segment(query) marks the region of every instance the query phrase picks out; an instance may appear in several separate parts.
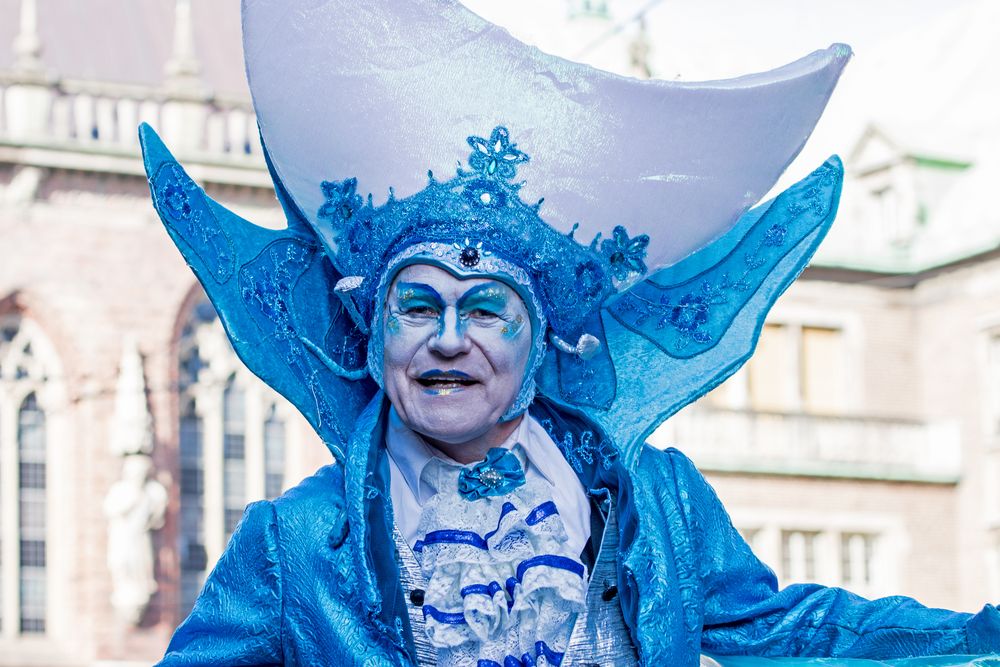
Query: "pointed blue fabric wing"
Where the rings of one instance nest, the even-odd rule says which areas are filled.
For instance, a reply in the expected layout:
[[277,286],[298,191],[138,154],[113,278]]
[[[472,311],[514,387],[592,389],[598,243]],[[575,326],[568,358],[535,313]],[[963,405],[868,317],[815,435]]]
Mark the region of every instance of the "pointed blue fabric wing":
[[835,156],[809,176],[774,199],[744,214],[728,234],[674,265],[660,270],[608,301],[586,329],[605,342],[599,355],[588,361],[551,349],[541,372],[539,386],[545,394],[584,410],[611,435],[629,466],[635,464],[645,438],[666,419],[725,380],[751,356],[768,310],[807,264],[835,218],[844,169]]
[[154,205],[169,234],[209,295],[238,356],[254,373],[290,401],[305,416],[338,461],[342,461],[355,419],[376,391],[376,385],[364,376],[366,341],[335,294],[334,287],[340,278],[311,230],[275,178],[277,193],[289,221],[286,230],[265,229],[243,219],[209,198],[184,171],[152,129],[146,124],[140,127],[140,140]]

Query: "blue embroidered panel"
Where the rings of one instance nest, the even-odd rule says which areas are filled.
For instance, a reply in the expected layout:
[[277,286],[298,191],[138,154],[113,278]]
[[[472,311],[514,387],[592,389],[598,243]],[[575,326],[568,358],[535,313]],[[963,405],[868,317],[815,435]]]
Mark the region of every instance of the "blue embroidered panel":
[[626,327],[646,337],[666,353],[677,358],[688,358],[702,353],[720,341],[738,313],[767,279],[778,262],[796,245],[803,235],[812,231],[825,221],[837,201],[831,201],[835,189],[839,188],[839,170],[827,162],[811,175],[807,181],[791,188],[754,216],[755,222],[736,247],[719,261],[709,263],[699,252],[683,262],[706,268],[692,278],[673,284],[662,284],[663,276],[640,282],[620,297],[612,300],[608,312]]
[[279,187],[278,194],[290,222],[284,231],[261,228],[232,213],[209,198],[183,170],[150,127],[143,124],[139,133],[154,204],[170,235],[204,287],[217,311],[238,355],[251,370],[298,407],[337,459],[342,460],[354,421],[375,392],[375,384],[363,376],[367,342],[333,292],[339,277],[311,228],[304,223]]
[[[745,214],[729,234],[670,268],[663,269],[606,302],[602,317],[608,356],[573,362],[564,358],[547,359],[538,383],[544,394],[580,408],[603,427],[616,444],[627,467],[634,466],[645,438],[663,421],[725,380],[750,357],[770,307],[804,268],[835,217],[842,179],[841,162],[835,157],[772,201]],[[588,450],[558,442],[572,465],[574,453]]]
[[150,179],[154,204],[172,237],[182,239],[189,252],[207,269],[207,276],[211,276],[214,281],[224,285],[234,273],[235,251],[231,238],[219,224],[211,209],[203,205],[199,198],[200,190],[176,162],[163,162]]
[[[619,454],[612,441],[589,429],[578,429],[568,428],[564,423],[559,427],[554,423],[550,407],[543,407],[536,403],[536,408],[546,411],[537,415],[539,423],[552,439],[575,472],[581,474],[599,468],[606,471],[611,468]],[[587,477],[594,477],[591,472]]]

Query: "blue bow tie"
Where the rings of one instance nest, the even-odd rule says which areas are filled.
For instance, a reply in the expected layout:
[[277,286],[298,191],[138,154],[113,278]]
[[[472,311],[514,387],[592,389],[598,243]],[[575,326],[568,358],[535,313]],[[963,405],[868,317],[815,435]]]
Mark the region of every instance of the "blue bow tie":
[[491,448],[483,461],[470,468],[463,469],[458,476],[458,491],[464,499],[472,501],[485,497],[507,495],[525,483],[524,471],[517,456],[509,450],[501,448]]

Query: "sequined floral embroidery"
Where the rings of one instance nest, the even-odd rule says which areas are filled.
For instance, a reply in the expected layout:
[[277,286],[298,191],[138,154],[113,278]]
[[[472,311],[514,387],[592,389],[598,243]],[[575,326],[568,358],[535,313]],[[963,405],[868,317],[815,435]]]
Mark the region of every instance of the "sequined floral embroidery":
[[770,247],[777,247],[783,245],[788,231],[786,227],[778,224],[774,224],[766,231],[763,241],[764,245]]
[[618,281],[624,281],[632,274],[644,275],[648,270],[644,262],[646,251],[650,239],[648,235],[643,234],[630,239],[625,228],[619,225],[615,227],[612,233],[612,238],[603,240],[601,244],[601,252],[607,258],[614,276]]
[[191,216],[192,210],[190,199],[188,194],[189,186],[178,179],[169,181],[162,186],[158,195],[164,209],[170,217],[176,220],[186,220]]
[[516,148],[516,144],[511,143],[508,130],[502,126],[494,129],[488,140],[475,136],[470,136],[467,140],[473,151],[469,159],[470,166],[484,176],[491,178],[498,176],[505,179],[510,179],[514,177],[516,172],[516,165],[529,161],[528,156]]
[[555,443],[572,468],[578,473],[582,473],[585,465],[599,464],[604,470],[609,470],[617,456],[617,452],[612,442],[604,438],[596,437],[594,432],[590,430],[580,431],[578,439],[570,429],[557,429],[551,418],[539,419],[539,423]]
[[357,210],[361,208],[363,203],[361,196],[356,193],[357,181],[355,177],[338,182],[322,181],[321,188],[326,201],[318,212],[318,217],[326,219],[338,219],[349,220]]
[[232,241],[216,220],[212,211],[207,205],[204,194],[176,162],[167,162],[162,165],[152,180],[154,201],[166,224],[194,245],[194,251],[207,266],[211,267],[213,278],[221,284],[229,280],[234,271],[235,253]]

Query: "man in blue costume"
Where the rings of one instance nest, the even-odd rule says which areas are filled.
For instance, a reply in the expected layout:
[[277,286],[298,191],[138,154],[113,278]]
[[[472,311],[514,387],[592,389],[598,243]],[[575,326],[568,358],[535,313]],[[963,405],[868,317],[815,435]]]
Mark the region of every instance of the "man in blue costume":
[[[154,202],[169,232],[203,283],[244,362],[306,414],[337,460],[277,500],[252,504],[161,665],[200,665],[695,665],[701,655],[893,657],[1000,652],[1000,613],[990,605],[976,616],[928,609],[905,597],[868,601],[838,589],[801,584],[778,591],[773,573],[750,552],[707,483],[682,453],[646,448],[643,438],[665,418],[718,384],[748,358],[767,309],[804,266],[834,218],[843,173],[836,157],[772,201],[750,210],[804,143],[850,53],[838,45],[768,74],[703,85],[627,81],[530,50],[449,0],[365,3],[256,0],[243,6],[248,71],[271,173],[290,225],[277,231],[253,227],[204,196],[147,126],[140,131]],[[471,153],[452,179],[440,181],[424,170],[453,164],[464,138]],[[382,205],[358,195],[358,185],[395,187]],[[286,76],[303,62],[320,63],[309,80]],[[547,193],[546,209],[525,203],[527,192]],[[354,176],[327,182],[330,167]]]

